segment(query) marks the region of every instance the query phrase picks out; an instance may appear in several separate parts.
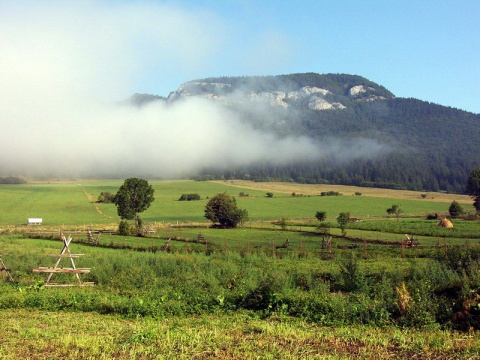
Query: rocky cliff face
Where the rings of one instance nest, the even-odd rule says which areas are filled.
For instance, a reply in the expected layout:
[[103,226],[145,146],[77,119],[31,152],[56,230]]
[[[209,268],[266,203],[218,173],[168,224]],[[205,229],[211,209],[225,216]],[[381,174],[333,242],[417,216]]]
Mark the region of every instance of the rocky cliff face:
[[[264,78],[253,78],[255,81],[250,80],[251,78],[242,78],[240,83],[236,77],[231,81],[219,79],[208,79],[184,83],[174,92],[169,95],[168,102],[172,102],[191,97],[197,97],[211,100],[229,106],[244,103],[249,104],[268,105],[272,107],[287,109],[291,107],[321,111],[334,110],[342,110],[352,106],[353,102],[369,102],[394,96],[389,93],[385,94],[385,90],[375,84],[361,84],[362,78],[352,77],[352,81],[329,89],[315,85],[314,79],[311,85],[297,84],[292,81],[283,83],[268,77]],[[267,92],[263,88],[270,88]]]

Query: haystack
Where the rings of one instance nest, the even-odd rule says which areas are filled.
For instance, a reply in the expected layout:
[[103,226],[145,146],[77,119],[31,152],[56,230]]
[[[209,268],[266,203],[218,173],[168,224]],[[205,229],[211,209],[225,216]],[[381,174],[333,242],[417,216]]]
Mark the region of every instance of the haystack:
[[453,224],[447,219],[445,218],[441,220],[438,225],[439,226],[446,228],[453,228]]

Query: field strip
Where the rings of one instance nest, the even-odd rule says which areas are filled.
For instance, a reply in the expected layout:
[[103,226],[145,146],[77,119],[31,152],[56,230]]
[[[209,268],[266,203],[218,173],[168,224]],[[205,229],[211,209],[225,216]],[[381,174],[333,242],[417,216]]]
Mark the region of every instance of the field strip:
[[95,196],[93,194],[89,194],[86,190],[82,184],[78,184],[83,190],[87,198],[87,200],[93,204],[98,214],[110,219],[113,217],[103,214],[103,212],[99,209],[98,205],[95,200]]
[[[256,182],[245,180],[237,180],[225,181],[217,180],[212,182],[225,185],[246,189],[270,192],[274,192],[291,194],[293,193],[307,195],[318,195],[322,192],[334,191],[342,193],[344,195],[353,195],[358,192],[365,196],[397,199],[414,200],[420,200],[450,203],[454,200],[460,203],[467,204],[472,204],[471,198],[467,195],[440,193],[442,192],[430,192],[403,190],[384,189],[380,188],[363,187],[340,185],[316,184],[302,184],[282,182]],[[427,194],[424,200],[422,194]]]

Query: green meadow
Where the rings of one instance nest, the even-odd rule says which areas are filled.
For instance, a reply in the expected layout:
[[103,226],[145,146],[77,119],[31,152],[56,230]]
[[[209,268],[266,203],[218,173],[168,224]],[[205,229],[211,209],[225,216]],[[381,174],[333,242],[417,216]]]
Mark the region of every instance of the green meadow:
[[[122,181],[73,181],[69,182],[0,186],[0,254],[15,283],[9,282],[4,270],[0,287],[0,316],[4,333],[0,346],[0,358],[129,359],[230,359],[397,358],[477,358],[480,348],[480,222],[474,218],[471,204],[461,203],[471,217],[453,220],[454,229],[438,228],[438,220],[426,220],[426,214],[447,214],[450,202],[416,196],[410,199],[400,197],[356,196],[343,186],[341,196],[323,196],[305,191],[306,196],[294,196],[288,191],[273,191],[273,197],[266,197],[266,190],[234,186],[228,182],[154,181],[155,201],[141,216],[144,224],[156,230],[144,236],[120,236],[115,233],[119,220],[115,205],[96,203],[97,197],[102,191],[116,192]],[[77,267],[92,270],[80,276],[83,282],[94,282],[94,286],[45,287],[46,274],[33,272],[35,268],[52,266],[63,245],[59,237],[60,231],[73,238],[70,248],[73,254],[85,254],[74,261]],[[248,210],[250,220],[237,229],[213,229],[203,215],[207,200],[221,191],[236,196],[238,206]],[[343,234],[335,221],[338,213],[346,211],[363,222],[350,222]],[[54,281],[63,284],[78,284],[75,274],[55,274]],[[202,201],[177,201],[183,193],[199,193]],[[404,210],[399,219],[385,214],[396,203]],[[405,246],[405,233],[415,237],[420,245],[410,248]],[[42,217],[43,225],[26,226],[28,217]],[[100,235],[96,244],[89,242],[86,229]],[[321,224],[315,217],[316,211],[327,211],[327,219]],[[70,267],[69,259],[62,259],[61,267]]]
[[[238,207],[247,209],[251,220],[272,220],[284,217],[290,219],[313,219],[316,211],[327,211],[327,220],[334,221],[339,212],[349,211],[351,216],[365,218],[385,217],[387,209],[394,203],[399,205],[404,211],[403,215],[424,216],[429,213],[447,213],[449,203],[425,200],[410,200],[348,195],[336,196],[312,196],[294,197],[286,193],[274,193],[273,198],[267,198],[264,191],[244,189],[223,184],[208,182],[177,181],[173,182],[151,182],[155,190],[155,202],[141,216],[145,222],[205,222],[203,210],[208,198],[220,192],[224,192],[237,197]],[[119,219],[114,204],[94,204],[102,190],[116,193],[122,182],[117,181],[81,181],[68,183],[13,185],[0,185],[0,226],[25,225],[28,217],[41,217],[45,225],[57,226],[62,225],[107,224],[118,223]],[[200,201],[177,201],[183,193],[197,193],[204,199]],[[464,210],[472,210],[474,206],[466,205]],[[240,192],[249,195],[245,197],[239,197]]]

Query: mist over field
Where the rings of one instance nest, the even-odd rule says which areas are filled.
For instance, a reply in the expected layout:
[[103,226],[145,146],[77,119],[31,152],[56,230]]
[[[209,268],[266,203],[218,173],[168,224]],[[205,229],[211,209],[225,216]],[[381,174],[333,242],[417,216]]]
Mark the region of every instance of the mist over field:
[[[278,137],[252,128],[231,112],[207,100],[193,99],[169,105],[159,102],[138,108],[123,101],[137,91],[138,84],[154,70],[160,80],[173,71],[185,74],[186,80],[209,71],[217,54],[225,50],[231,30],[223,20],[210,13],[191,12],[175,7],[144,2],[133,4],[119,4],[104,2],[8,1],[0,3],[0,78],[2,85],[0,89],[0,175],[17,175],[51,177],[110,177],[139,176],[174,177],[192,173],[204,167],[242,165],[258,161],[268,161],[277,163],[317,159],[333,151],[339,158],[348,160],[356,156],[379,153],[381,146],[367,141],[356,143],[355,152],[346,149],[341,141],[334,139],[322,145],[303,137]],[[281,34],[270,36],[264,33],[263,40],[274,39],[270,47],[285,53],[287,48],[279,49]]]

